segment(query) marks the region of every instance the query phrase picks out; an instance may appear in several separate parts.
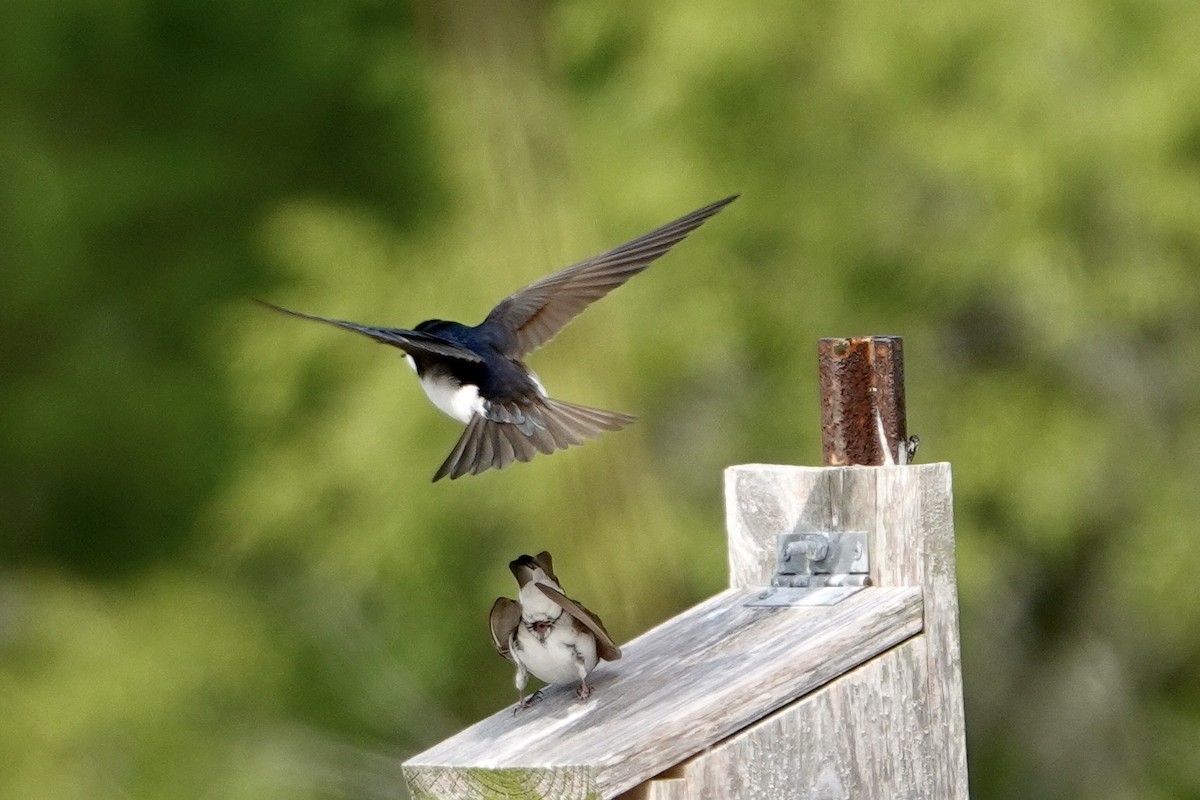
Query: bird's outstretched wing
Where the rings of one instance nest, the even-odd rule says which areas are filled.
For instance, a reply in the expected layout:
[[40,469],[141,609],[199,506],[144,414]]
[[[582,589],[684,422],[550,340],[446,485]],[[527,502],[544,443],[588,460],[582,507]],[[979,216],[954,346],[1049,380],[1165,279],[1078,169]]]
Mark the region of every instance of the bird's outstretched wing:
[[433,478],[435,482],[444,477],[455,479],[468,474],[478,474],[491,468],[502,469],[515,461],[528,462],[539,452],[546,454],[598,437],[606,431],[618,430],[634,421],[634,417],[616,412],[605,411],[543,397],[539,397],[526,403],[492,404],[486,414],[474,414],[460,438]]
[[590,630],[596,638],[598,655],[606,661],[614,661],[621,658],[621,651],[607,632],[598,616],[579,603],[554,589],[542,583],[535,583],[536,587],[548,598],[561,607],[569,614]]
[[611,250],[536,281],[505,299],[494,308],[479,328],[491,328],[502,351],[511,358],[520,358],[549,341],[572,319],[591,303],[605,295],[647,267],[704,222],[738,197],[734,195],[704,207]]
[[278,312],[302,319],[324,323],[359,333],[379,342],[397,347],[410,354],[435,356],[469,362],[481,363],[483,359],[474,352],[444,338],[425,332],[394,328],[384,328],[364,325],[347,321],[322,317],[289,309],[257,298],[252,298],[261,305]]
[[517,602],[509,598],[501,597],[496,600],[489,614],[489,626],[493,643],[498,653],[510,661],[514,660],[510,650],[512,636],[521,622],[521,607]]

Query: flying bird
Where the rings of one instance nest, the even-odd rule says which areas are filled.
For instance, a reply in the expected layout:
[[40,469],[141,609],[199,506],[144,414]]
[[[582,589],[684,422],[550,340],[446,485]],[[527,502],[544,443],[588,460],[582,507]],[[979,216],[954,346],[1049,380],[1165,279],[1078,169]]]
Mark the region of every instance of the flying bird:
[[635,419],[628,415],[574,404],[550,398],[538,377],[522,360],[532,351],[545,344],[586,307],[636,275],[736,198],[737,194],[704,207],[615,248],[540,279],[504,299],[476,327],[435,319],[423,321],[412,330],[371,326],[299,312],[261,300],[256,302],[279,312],[351,330],[402,350],[409,365],[414,369],[427,396],[437,408],[467,427],[432,479],[457,478],[507,466],[514,461],[527,462],[538,453],[548,454],[622,428]]
[[489,623],[493,643],[498,652],[517,666],[515,682],[519,698],[515,711],[526,708],[540,696],[540,691],[526,697],[524,693],[529,674],[550,685],[566,684],[578,681],[577,696],[586,699],[593,692],[585,679],[600,660],[613,661],[620,659],[621,651],[608,634],[599,618],[578,602],[567,597],[555,575],[550,552],[543,551],[536,556],[523,555],[508,564],[520,587],[517,601],[503,597],[497,599],[490,612]]

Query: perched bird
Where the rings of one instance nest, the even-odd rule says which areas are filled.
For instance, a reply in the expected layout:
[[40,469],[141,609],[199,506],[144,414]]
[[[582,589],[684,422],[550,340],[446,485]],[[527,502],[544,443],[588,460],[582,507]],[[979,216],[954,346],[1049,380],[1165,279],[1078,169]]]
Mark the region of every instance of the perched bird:
[[520,698],[514,711],[527,707],[540,696],[540,691],[526,697],[524,693],[529,673],[550,685],[578,682],[577,695],[585,699],[593,692],[585,679],[600,660],[615,661],[621,657],[621,652],[605,629],[600,619],[578,602],[567,597],[554,574],[550,552],[544,551],[533,557],[523,555],[508,564],[520,587],[517,601],[502,597],[497,599],[490,612],[489,622],[493,643],[499,653],[517,665],[515,684]]
[[264,306],[289,315],[341,327],[401,349],[420,380],[425,393],[438,409],[468,426],[434,477],[434,481],[506,467],[514,461],[528,462],[538,452],[547,454],[624,427],[635,419],[631,416],[550,399],[536,374],[523,363],[524,357],[550,340],[583,309],[640,272],[734,199],[735,195],[709,205],[620,246],[534,282],[500,302],[481,323],[473,327],[435,319],[422,322],[412,330],[371,326],[303,313],[258,300]]

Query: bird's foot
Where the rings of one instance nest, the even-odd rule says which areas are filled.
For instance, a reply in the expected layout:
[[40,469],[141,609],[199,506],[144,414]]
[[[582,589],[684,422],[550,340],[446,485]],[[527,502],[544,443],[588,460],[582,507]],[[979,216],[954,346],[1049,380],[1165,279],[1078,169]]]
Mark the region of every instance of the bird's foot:
[[576,693],[580,699],[587,699],[592,693],[592,688],[582,679]]
[[539,689],[528,696],[521,696],[518,701],[513,710],[514,715],[520,710],[528,708],[536,701],[542,699],[542,690]]

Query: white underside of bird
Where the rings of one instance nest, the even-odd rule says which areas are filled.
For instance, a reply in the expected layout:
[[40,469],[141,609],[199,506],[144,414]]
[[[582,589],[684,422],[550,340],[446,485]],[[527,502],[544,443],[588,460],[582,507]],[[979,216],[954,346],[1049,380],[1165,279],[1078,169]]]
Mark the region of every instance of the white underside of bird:
[[[583,680],[598,663],[596,638],[576,623],[573,617],[537,589],[533,581],[521,589],[519,600],[522,610],[522,623],[517,629],[512,654],[519,666],[547,684],[566,684]],[[551,623],[544,637],[537,632],[538,623]],[[524,677],[518,672],[517,681],[519,691],[524,689]],[[559,589],[551,580],[545,580],[546,585]]]
[[[478,413],[486,416],[487,400],[481,397],[477,386],[458,382],[448,374],[426,375],[420,377],[420,384],[427,397],[441,412],[466,425]],[[547,392],[536,374],[531,371],[528,374],[542,397],[548,397]],[[404,359],[414,372],[418,372],[416,363],[410,355],[404,353]]]

